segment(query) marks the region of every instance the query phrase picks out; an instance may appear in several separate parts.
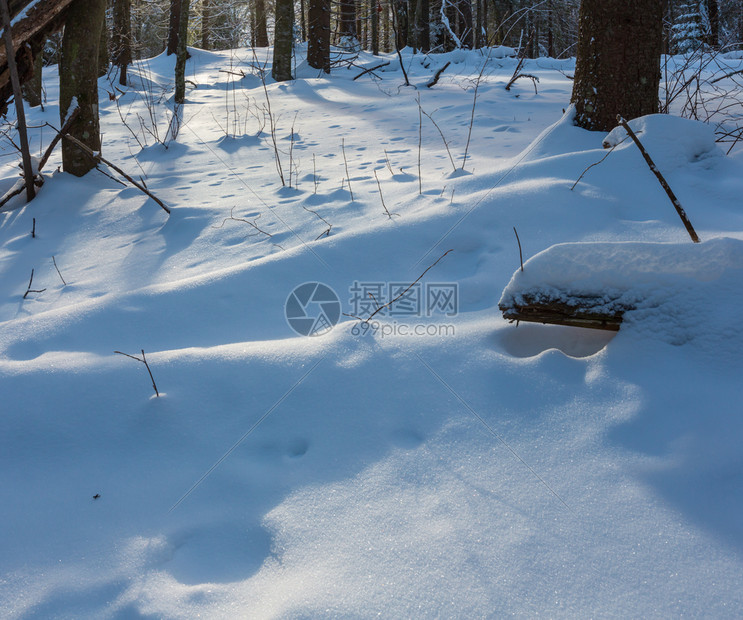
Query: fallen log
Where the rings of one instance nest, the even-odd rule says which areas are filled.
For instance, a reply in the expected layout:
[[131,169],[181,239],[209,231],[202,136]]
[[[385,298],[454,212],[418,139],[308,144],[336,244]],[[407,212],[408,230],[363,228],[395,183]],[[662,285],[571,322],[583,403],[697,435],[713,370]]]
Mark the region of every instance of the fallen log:
[[[15,51],[20,81],[24,83],[34,76],[34,58],[40,53],[48,37],[63,27],[67,11],[73,0],[10,0],[9,6],[12,23],[12,41]],[[8,103],[13,94],[6,53],[3,48],[0,52],[0,115],[6,115]]]
[[629,308],[614,308],[610,310],[605,308],[606,302],[605,298],[589,298],[573,299],[570,304],[562,300],[537,296],[523,295],[518,304],[512,300],[509,304],[500,303],[499,307],[505,320],[520,322],[520,321],[588,328],[612,331],[618,331],[622,322],[623,315]]

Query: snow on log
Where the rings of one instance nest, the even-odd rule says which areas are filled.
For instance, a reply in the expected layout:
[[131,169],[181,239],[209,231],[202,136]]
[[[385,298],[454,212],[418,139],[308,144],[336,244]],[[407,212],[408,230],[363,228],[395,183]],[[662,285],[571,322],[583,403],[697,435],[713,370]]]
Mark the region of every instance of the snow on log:
[[614,243],[570,243],[555,245],[534,256],[525,263],[523,272],[517,269],[503,293],[498,305],[505,319],[512,321],[525,321],[618,331],[626,313],[663,308],[662,313],[673,312],[672,301],[679,292],[719,278],[727,269],[743,269],[743,242],[719,237],[697,245],[630,242]]
[[[13,0],[9,3],[12,23],[12,37],[20,79],[22,83],[29,80],[33,77],[33,68],[35,56],[40,53],[47,38],[63,26],[67,10],[73,0]],[[12,96],[12,87],[7,62],[6,52],[3,48],[0,52],[0,114],[4,115],[7,110],[7,105]]]

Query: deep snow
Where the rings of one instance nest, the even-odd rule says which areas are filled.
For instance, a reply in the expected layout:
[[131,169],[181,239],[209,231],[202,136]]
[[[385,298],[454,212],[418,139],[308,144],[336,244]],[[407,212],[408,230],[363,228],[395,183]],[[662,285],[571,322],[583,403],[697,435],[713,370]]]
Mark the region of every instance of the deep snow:
[[[422,116],[421,194],[418,182],[418,96],[442,130],[460,167],[482,55],[462,52],[407,60],[414,88],[405,88],[395,55],[389,66],[353,82],[360,69],[337,69],[327,78],[300,65],[295,82],[267,85],[285,174],[296,187],[281,187],[263,110],[265,94],[253,62],[270,69],[265,51],[192,52],[184,125],[167,149],[153,139],[167,134],[174,62],[162,55],[133,68],[134,85],[118,98],[124,128],[108,80],[100,80],[104,155],[136,175],[173,209],[170,217],[134,188],[124,188],[95,171],[80,180],[55,170],[59,155],[47,165],[47,182],[33,204],[0,213],[0,526],[0,608],[6,618],[127,618],[534,617],[737,617],[743,605],[743,474],[741,405],[743,179],[740,150],[726,156],[702,124],[670,117],[638,119],[639,135],[684,205],[703,242],[695,247],[636,148],[628,140],[570,190],[585,168],[604,157],[603,135],[576,129],[568,107],[572,61],[530,60],[526,69],[540,78],[537,94],[528,79],[505,91],[516,61],[493,53],[482,76],[466,172],[454,172],[437,129]],[[347,315],[328,334],[312,338],[294,334],[283,313],[288,295],[301,282],[323,282],[337,292],[344,312],[353,314],[353,283],[411,283],[450,248],[419,284],[458,284],[458,314],[418,316],[380,312],[368,330]],[[530,260],[511,284],[570,287],[583,275],[592,288],[623,285],[646,304],[629,313],[618,335],[550,326],[506,324],[497,305],[519,262],[514,226]],[[31,110],[30,123],[59,122],[54,70],[45,75],[47,111]],[[138,354],[144,348],[161,396],[156,399],[145,366],[112,352]],[[16,157],[8,155],[0,174],[2,190],[17,180]],[[436,336],[409,334],[416,325],[453,328]],[[447,59],[453,62],[433,89],[424,86]],[[33,131],[35,149],[48,142],[51,131]],[[32,268],[36,292],[23,298]],[[348,191],[342,141],[355,200]],[[360,67],[379,62],[364,53]],[[144,101],[153,101],[154,126]]]

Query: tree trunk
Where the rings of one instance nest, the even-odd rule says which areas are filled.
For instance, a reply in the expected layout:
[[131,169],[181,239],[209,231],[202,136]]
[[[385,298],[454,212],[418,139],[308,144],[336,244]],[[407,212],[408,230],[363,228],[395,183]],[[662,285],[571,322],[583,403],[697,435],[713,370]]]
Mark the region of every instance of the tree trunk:
[[415,44],[418,49],[423,52],[428,52],[430,49],[430,28],[429,5],[429,0],[417,0],[415,14]]
[[201,9],[201,48],[205,50],[210,50],[210,31],[211,11],[213,0],[202,0]]
[[[71,6],[67,15],[62,45],[62,53],[59,70],[60,80],[60,121],[63,126],[74,97],[80,110],[76,120],[71,127],[69,133],[96,152],[101,150],[98,104],[98,65],[90,59],[97,59],[99,53],[100,33],[105,17],[106,0],[75,0]],[[95,166],[95,161],[66,139],[62,145],[63,170],[77,176],[82,176]]]
[[408,45],[408,6],[406,0],[393,0],[393,4],[395,13],[393,17],[393,24],[395,29],[396,43],[396,49],[400,50],[404,48]]
[[255,41],[255,47],[268,47],[269,43],[267,31],[267,21],[265,4],[265,0],[254,0],[255,26],[256,24]]
[[181,5],[181,0],[170,0],[169,26],[168,31],[167,52],[167,56],[177,53],[179,28],[180,27]]
[[132,54],[131,43],[132,39],[131,18],[131,0],[115,0],[114,5],[114,18],[112,42],[113,52],[113,63],[119,70],[119,83],[123,86],[127,86],[127,72],[128,66],[132,61]]
[[292,59],[294,15],[293,6],[293,0],[276,0],[275,10],[276,9],[274,40],[274,47],[272,73],[273,78],[277,81],[286,81],[292,79]]
[[98,56],[98,77],[102,77],[107,74],[109,66],[109,54],[108,50],[109,42],[109,36],[107,24],[104,16],[103,25],[101,29]]
[[309,20],[308,45],[308,65],[314,68],[322,70],[326,73],[330,73],[330,26],[331,4],[330,0],[309,0],[308,13]]
[[339,36],[343,39],[345,38],[354,41],[358,39],[356,28],[356,9],[355,0],[339,0],[338,5],[339,3]]
[[178,32],[178,42],[176,52],[175,79],[175,95],[174,100],[176,104],[181,104],[185,103],[185,74],[186,62],[188,57],[187,42],[190,2],[190,0],[180,0],[180,20]]
[[370,0],[371,22],[371,48],[373,55],[378,55],[380,50],[379,41],[379,18],[381,7],[379,4],[379,0]]
[[707,13],[709,18],[710,30],[706,41],[708,45],[714,49],[719,49],[719,9],[718,0],[705,0],[707,7]]
[[30,107],[36,107],[42,105],[42,81],[43,59],[43,53],[39,52],[34,61],[34,73],[32,78],[24,83],[22,88],[24,98],[28,103]]
[[629,0],[610,2],[603,0],[582,0],[579,17],[579,35],[575,76],[571,101],[576,105],[576,124],[586,129],[598,131],[609,131],[616,126],[616,115],[620,114],[628,119],[658,112],[658,92],[660,76],[660,57],[662,46],[662,26],[663,0]]

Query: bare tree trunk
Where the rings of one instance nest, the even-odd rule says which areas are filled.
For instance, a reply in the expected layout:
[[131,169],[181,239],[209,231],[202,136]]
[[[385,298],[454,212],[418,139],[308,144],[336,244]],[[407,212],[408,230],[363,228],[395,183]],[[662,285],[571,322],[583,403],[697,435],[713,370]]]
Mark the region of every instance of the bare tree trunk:
[[381,8],[379,4],[379,0],[370,0],[371,24],[371,50],[374,55],[378,55],[380,50],[379,41],[379,16]]
[[341,38],[345,37],[355,41],[358,37],[356,27],[356,9],[355,0],[339,0],[339,34]]
[[396,49],[401,50],[408,45],[408,6],[406,0],[393,0],[393,4],[395,12],[395,18],[393,22],[396,30]]
[[[59,72],[60,78],[60,120],[62,126],[75,99],[80,112],[68,132],[95,152],[101,150],[98,104],[97,63],[90,60],[98,58],[100,39],[100,30],[103,26],[106,4],[106,0],[74,0],[67,15],[62,45],[62,53]],[[63,170],[77,176],[82,176],[96,165],[95,160],[83,152],[76,146],[65,140],[62,145]]]
[[293,0],[276,0],[276,9],[274,39],[274,47],[272,73],[273,78],[277,81],[284,81],[292,79],[292,59],[294,15],[293,6]]
[[189,18],[190,0],[180,0],[180,11],[179,9],[180,20],[178,32],[178,39],[176,53],[175,76],[175,93],[174,100],[176,104],[181,104],[185,103],[185,71],[188,54],[187,45],[187,39]]
[[30,107],[36,107],[42,105],[42,82],[43,60],[43,54],[39,52],[34,61],[34,74],[32,78],[23,84],[22,90],[24,99],[27,101]]
[[660,76],[660,57],[662,46],[662,34],[663,0],[624,0],[620,2],[607,2],[603,0],[583,0],[580,9],[577,58],[572,100],[576,107],[576,124],[586,129],[598,131],[609,131],[615,126],[618,113],[627,119],[658,112],[658,92]]
[[267,20],[266,15],[265,0],[254,0],[255,26],[255,47],[268,47],[269,43],[267,31]]
[[428,52],[430,49],[430,28],[429,5],[429,0],[417,0],[415,14],[415,44],[418,49],[423,52]]
[[109,65],[109,54],[108,52],[109,36],[107,24],[104,16],[103,25],[101,29],[98,56],[98,77],[102,77],[107,74]]
[[211,16],[211,11],[213,0],[202,0],[201,9],[201,48],[208,51],[210,48],[210,38]]
[[180,26],[181,6],[181,0],[170,0],[169,26],[168,30],[167,53],[168,56],[176,53],[178,45],[178,35]]
[[112,42],[113,46],[113,64],[119,68],[119,83],[125,87],[127,83],[127,72],[128,66],[132,61],[132,53],[131,44],[132,40],[131,17],[131,0],[115,0],[114,5],[114,18]]
[[308,13],[309,11],[308,54],[308,63],[311,67],[322,70],[326,73],[330,73],[330,23],[331,5],[330,0],[309,0]]

